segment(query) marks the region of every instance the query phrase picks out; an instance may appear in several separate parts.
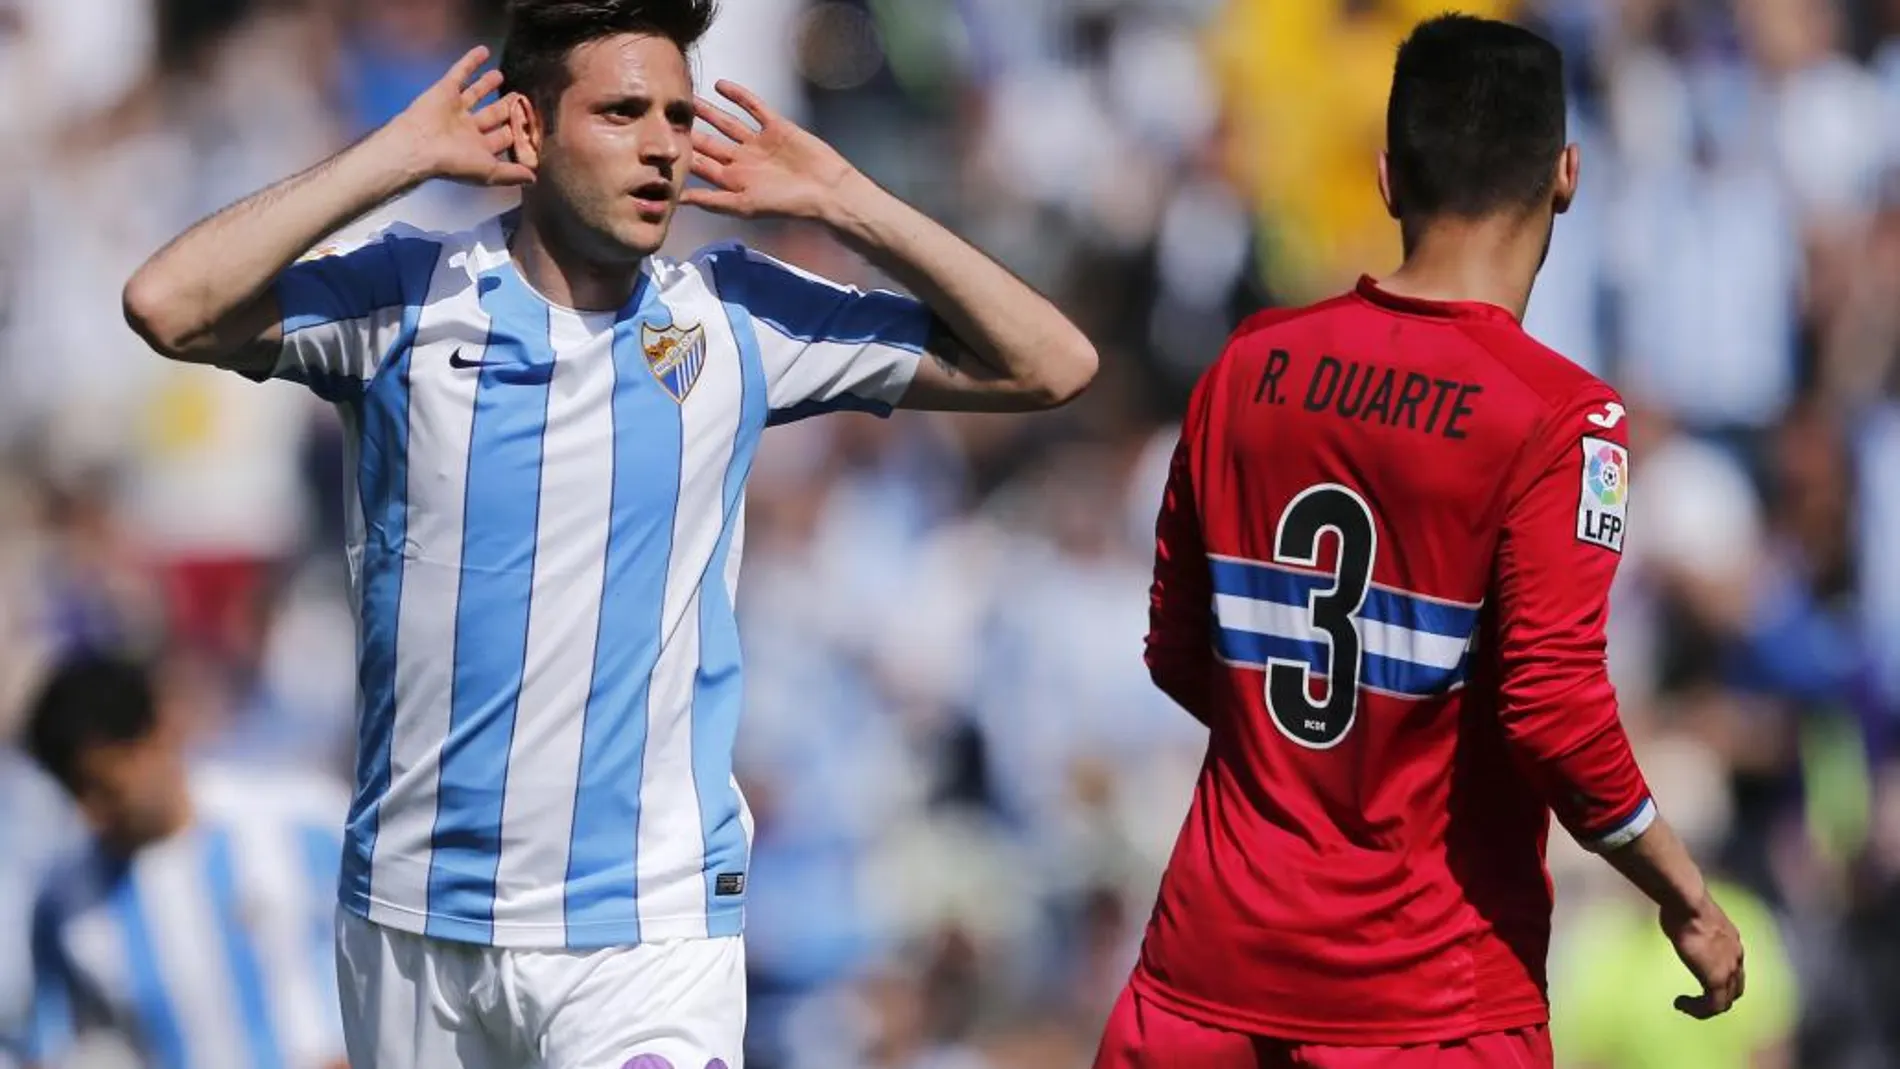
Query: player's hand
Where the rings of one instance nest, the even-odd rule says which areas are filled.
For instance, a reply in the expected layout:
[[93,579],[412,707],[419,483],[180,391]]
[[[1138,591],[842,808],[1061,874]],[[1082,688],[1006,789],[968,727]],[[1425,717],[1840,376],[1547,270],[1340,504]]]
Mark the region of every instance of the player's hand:
[[685,191],[682,203],[737,217],[781,216],[817,220],[827,219],[839,196],[859,176],[857,171],[827,143],[770,109],[754,92],[724,79],[714,86],[720,95],[742,108],[756,127],[703,97],[697,101],[697,116],[723,137],[716,137],[703,131],[695,132],[692,173],[711,185],[711,189],[692,188]]
[[443,178],[467,184],[490,186],[518,186],[534,182],[535,170],[504,157],[514,145],[509,102],[505,99],[476,110],[479,102],[503,85],[498,70],[475,76],[490,54],[486,47],[477,46],[469,51],[440,79],[386,126],[382,132],[393,151],[403,153],[419,178]]
[[1705,1020],[1725,1012],[1742,996],[1745,984],[1743,948],[1738,930],[1712,897],[1706,897],[1698,907],[1681,913],[1666,910],[1660,917],[1661,926],[1681,959],[1704,989],[1700,995],[1678,997],[1673,1004],[1680,1012],[1700,1020]]

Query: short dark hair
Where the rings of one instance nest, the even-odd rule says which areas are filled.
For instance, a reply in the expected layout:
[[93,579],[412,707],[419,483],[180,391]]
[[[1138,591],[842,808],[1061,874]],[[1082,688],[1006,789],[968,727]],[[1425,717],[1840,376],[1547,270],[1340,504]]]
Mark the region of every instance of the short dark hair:
[[1506,210],[1530,208],[1549,196],[1567,136],[1562,53],[1550,42],[1527,29],[1499,21],[1451,13],[1420,23],[1398,49],[1387,115],[1388,171],[1402,214],[1410,219],[1444,214],[1474,218]]
[[717,0],[510,0],[508,31],[499,66],[506,89],[525,94],[542,114],[551,119],[560,94],[567,88],[571,76],[566,62],[573,50],[585,43],[622,34],[642,34],[668,38],[685,53],[707,33],[716,15]]
[[157,706],[152,675],[144,665],[126,658],[103,653],[90,652],[73,655],[58,664],[40,688],[27,713],[23,747],[41,767],[70,790],[76,787],[78,761],[83,751],[92,746],[136,742],[151,735],[157,724]]

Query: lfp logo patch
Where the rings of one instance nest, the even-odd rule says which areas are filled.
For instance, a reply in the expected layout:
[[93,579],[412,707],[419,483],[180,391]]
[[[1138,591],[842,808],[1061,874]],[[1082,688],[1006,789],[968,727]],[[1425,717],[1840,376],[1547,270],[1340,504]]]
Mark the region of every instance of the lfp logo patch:
[[1582,440],[1583,463],[1581,491],[1577,522],[1578,540],[1622,553],[1629,489],[1629,464],[1627,451],[1616,443],[1585,436]]

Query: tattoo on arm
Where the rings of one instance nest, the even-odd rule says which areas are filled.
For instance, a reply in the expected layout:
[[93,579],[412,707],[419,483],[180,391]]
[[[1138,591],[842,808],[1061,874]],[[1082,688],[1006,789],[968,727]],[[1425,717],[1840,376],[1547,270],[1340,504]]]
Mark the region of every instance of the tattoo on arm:
[[947,379],[956,380],[968,377],[972,370],[982,373],[992,371],[981,358],[941,317],[933,316],[925,350]]

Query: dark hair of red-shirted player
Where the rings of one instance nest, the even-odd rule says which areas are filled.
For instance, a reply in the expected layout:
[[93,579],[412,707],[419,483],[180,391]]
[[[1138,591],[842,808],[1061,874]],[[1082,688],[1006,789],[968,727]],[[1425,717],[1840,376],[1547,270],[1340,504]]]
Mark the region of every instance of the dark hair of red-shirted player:
[[1398,50],[1387,114],[1387,149],[1380,161],[1380,188],[1391,214],[1400,222],[1407,263],[1383,283],[1392,291],[1420,297],[1488,301],[1523,314],[1531,284],[1547,253],[1555,216],[1567,210],[1577,190],[1580,161],[1577,147],[1567,144],[1563,56],[1553,44],[1532,32],[1508,23],[1456,14],[1436,17],[1417,26]]

